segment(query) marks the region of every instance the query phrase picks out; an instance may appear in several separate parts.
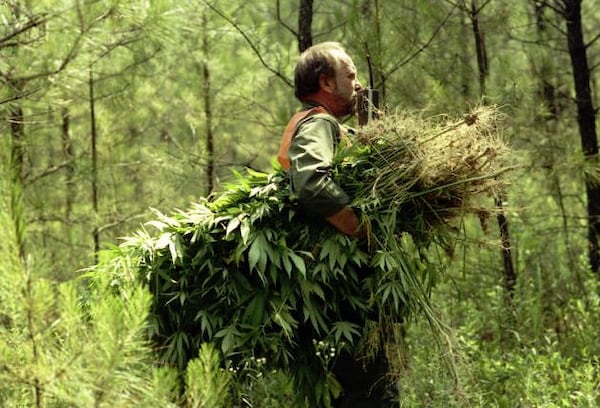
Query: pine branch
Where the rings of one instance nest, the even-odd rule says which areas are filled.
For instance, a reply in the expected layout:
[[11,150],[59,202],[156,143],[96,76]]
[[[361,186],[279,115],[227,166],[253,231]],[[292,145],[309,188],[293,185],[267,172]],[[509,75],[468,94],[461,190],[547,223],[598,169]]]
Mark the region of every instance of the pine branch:
[[244,29],[229,16],[215,5],[207,0],[203,0],[204,4],[207,6],[226,21],[239,32],[246,42],[251,48],[254,53],[258,58],[260,62],[268,71],[272,73],[277,77],[284,81],[288,86],[293,87],[293,82],[282,73],[282,72],[271,67],[265,60],[257,45],[253,42],[248,33],[246,33]]

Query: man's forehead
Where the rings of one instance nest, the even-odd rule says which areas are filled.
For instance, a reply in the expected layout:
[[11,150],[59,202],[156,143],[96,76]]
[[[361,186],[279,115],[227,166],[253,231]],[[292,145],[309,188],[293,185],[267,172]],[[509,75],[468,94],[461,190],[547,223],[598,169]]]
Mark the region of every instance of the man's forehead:
[[335,56],[338,62],[338,66],[341,68],[346,69],[350,71],[356,71],[356,68],[350,56],[346,53],[342,51],[337,51],[336,53],[335,51]]

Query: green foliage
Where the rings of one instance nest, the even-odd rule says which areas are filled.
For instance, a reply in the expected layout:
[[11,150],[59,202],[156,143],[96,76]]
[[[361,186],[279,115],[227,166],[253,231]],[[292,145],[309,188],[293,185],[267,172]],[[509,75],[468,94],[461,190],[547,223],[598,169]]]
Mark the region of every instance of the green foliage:
[[185,390],[187,405],[191,408],[226,408],[231,407],[232,403],[231,398],[231,382],[232,378],[230,373],[221,367],[221,356],[211,343],[205,343],[201,345],[198,357],[189,362],[186,369],[185,382]]
[[[582,336],[570,331],[558,332],[549,328],[538,334],[532,324],[547,319],[542,310],[530,309],[526,318],[517,314],[516,319],[520,324],[511,326],[508,322],[502,322],[503,315],[507,312],[502,305],[502,290],[498,288],[477,299],[445,302],[448,309],[463,312],[462,318],[453,324],[453,331],[456,336],[454,357],[459,373],[458,382],[447,374],[442,362],[447,351],[433,343],[427,334],[428,329],[419,323],[412,325],[408,331],[406,348],[395,355],[402,391],[401,396],[403,405],[413,407],[573,407],[596,407],[600,402],[600,393],[598,389],[597,341],[589,339],[585,333],[593,333],[600,315],[598,292],[592,291],[585,300],[575,299],[568,305],[569,325],[580,328]],[[529,288],[519,293],[514,300],[516,304],[530,304],[538,292]],[[471,284],[464,279],[453,283],[465,288]],[[492,304],[490,309],[477,307],[482,301]],[[481,321],[486,319],[495,321],[491,325]],[[595,282],[590,281],[591,287],[598,287]],[[581,303],[587,303],[585,310],[581,308]],[[445,285],[439,288],[443,291],[448,290]]]
[[[237,182],[212,200],[203,200],[186,211],[179,211],[169,216],[157,213],[157,219],[148,224],[158,230],[153,235],[143,229],[129,239],[94,273],[112,273],[114,282],[127,282],[131,277],[130,266],[137,266],[137,280],[147,282],[153,295],[153,339],[160,347],[163,359],[183,369],[204,342],[214,342],[234,368],[255,357],[266,358],[271,367],[293,368],[308,398],[327,399],[326,382],[327,369],[316,355],[313,340],[326,340],[335,349],[357,345],[364,335],[363,326],[366,320],[394,321],[424,310],[427,298],[416,269],[428,275],[413,246],[405,248],[397,241],[387,250],[381,249],[370,264],[368,256],[357,247],[357,242],[324,225],[314,224],[302,218],[288,201],[287,177],[280,173],[266,174],[250,171],[246,176],[238,175]],[[377,234],[381,224],[392,235],[396,230],[387,218],[380,220],[373,215],[373,227]]]
[[305,403],[296,401],[298,400],[291,376],[286,372],[279,370],[266,370],[262,367],[254,368],[250,366],[245,366],[242,371],[243,377],[237,380],[238,393],[240,396],[240,400],[250,406],[254,406],[264,408],[278,408],[284,406],[292,408],[306,408],[310,406]]
[[[162,345],[164,359],[183,368],[203,342],[214,341],[234,368],[243,365],[244,361],[256,357],[266,357],[270,365],[284,367],[309,364],[315,354],[299,341],[298,330],[302,327],[319,337],[330,336],[330,322],[343,318],[338,309],[343,305],[359,312],[368,308],[358,286],[357,272],[364,259],[352,241],[326,229],[311,229],[300,221],[289,204],[284,201],[287,194],[283,174],[269,175],[251,172],[247,178],[239,177],[239,183],[213,201],[202,201],[187,212],[179,212],[170,217],[160,215],[152,225],[160,230],[154,237],[143,231],[124,244],[125,251],[138,249],[139,265],[138,279],[147,280],[155,299],[152,310],[156,322],[155,341]],[[346,275],[341,274],[341,267],[345,267]]]
[[[544,174],[529,170],[519,176],[520,182],[512,187],[510,196],[515,198],[511,215],[518,279],[513,299],[508,303],[500,280],[498,244],[490,234],[484,234],[475,220],[465,220],[465,241],[456,246],[456,259],[433,290],[432,299],[452,328],[454,348],[440,347],[428,336],[428,326],[418,321],[408,327],[405,341],[407,349],[398,351],[394,358],[402,390],[402,401],[405,406],[452,407],[569,407],[573,406],[592,407],[599,405],[597,356],[600,345],[595,330],[600,317],[597,276],[590,275],[582,252],[583,237],[572,236],[563,223],[577,222],[564,216],[558,195],[551,198],[534,192],[544,189]],[[580,201],[566,193],[574,186],[574,180],[561,181],[566,205],[580,205]],[[458,375],[453,377],[443,367],[450,351]],[[523,187],[537,199],[528,201],[535,207],[520,209],[525,199]],[[554,239],[540,240],[551,231]]]
[[76,281],[57,283],[43,277],[44,270],[35,263],[32,257],[25,259],[19,256],[13,224],[8,222],[7,211],[0,211],[0,230],[4,231],[0,246],[0,299],[4,305],[0,317],[0,405],[7,407],[31,406],[40,407],[60,406],[65,407],[103,407],[172,406],[174,383],[163,371],[154,369],[146,336],[147,320],[150,296],[146,289],[140,286],[128,288],[115,295],[107,282],[100,286],[106,289],[88,293],[88,300],[83,304],[80,294],[82,286]]

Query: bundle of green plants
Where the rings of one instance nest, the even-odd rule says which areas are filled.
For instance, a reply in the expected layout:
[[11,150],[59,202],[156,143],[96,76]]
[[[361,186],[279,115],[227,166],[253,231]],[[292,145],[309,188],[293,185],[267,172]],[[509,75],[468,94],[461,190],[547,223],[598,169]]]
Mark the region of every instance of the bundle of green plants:
[[390,325],[422,315],[428,319],[434,332],[442,330],[429,303],[429,291],[439,272],[438,264],[426,257],[428,246],[452,242],[450,223],[466,211],[481,210],[476,198],[496,192],[502,185],[501,175],[509,152],[502,140],[498,108],[484,107],[457,121],[403,114],[389,115],[357,132],[355,142],[341,149],[335,159],[333,177],[354,197],[369,237],[362,241],[342,235],[325,222],[306,218],[290,196],[286,173],[276,167],[269,174],[249,170],[244,174],[236,173],[236,179],[221,192],[168,215],[157,212],[155,218],[109,253],[94,273],[112,273],[114,287],[135,282],[146,283],[153,296],[151,335],[160,359],[183,369],[205,341],[215,343],[223,354],[223,364],[233,371],[258,358],[268,366],[289,370],[310,406],[325,406],[336,391],[328,371],[337,354],[344,348],[369,356],[381,346]]

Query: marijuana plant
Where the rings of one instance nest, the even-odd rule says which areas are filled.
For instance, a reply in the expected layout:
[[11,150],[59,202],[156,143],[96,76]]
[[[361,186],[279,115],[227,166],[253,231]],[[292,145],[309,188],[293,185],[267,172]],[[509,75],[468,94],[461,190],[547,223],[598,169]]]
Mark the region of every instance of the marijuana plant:
[[155,211],[156,218],[127,239],[96,268],[96,273],[109,274],[116,289],[144,282],[152,295],[150,335],[163,362],[175,365],[182,371],[205,343],[217,344],[227,365],[241,368],[248,359],[265,358],[271,366],[289,370],[311,405],[328,405],[333,382],[314,345],[323,342],[338,351],[346,348],[368,355],[373,347],[386,337],[390,325],[424,314],[436,334],[444,330],[429,302],[429,292],[437,277],[439,266],[426,255],[430,245],[451,246],[449,222],[467,211],[482,211],[471,200],[483,194],[492,194],[503,185],[499,175],[508,169],[503,164],[508,150],[501,140],[497,108],[480,108],[459,121],[438,122],[408,115],[391,115],[358,132],[357,142],[340,150],[334,165],[334,177],[354,196],[370,238],[366,244],[340,234],[325,223],[305,218],[290,198],[286,174],[275,166],[270,174],[248,170],[245,174],[237,173],[235,182],[226,186],[224,191],[168,215]]

